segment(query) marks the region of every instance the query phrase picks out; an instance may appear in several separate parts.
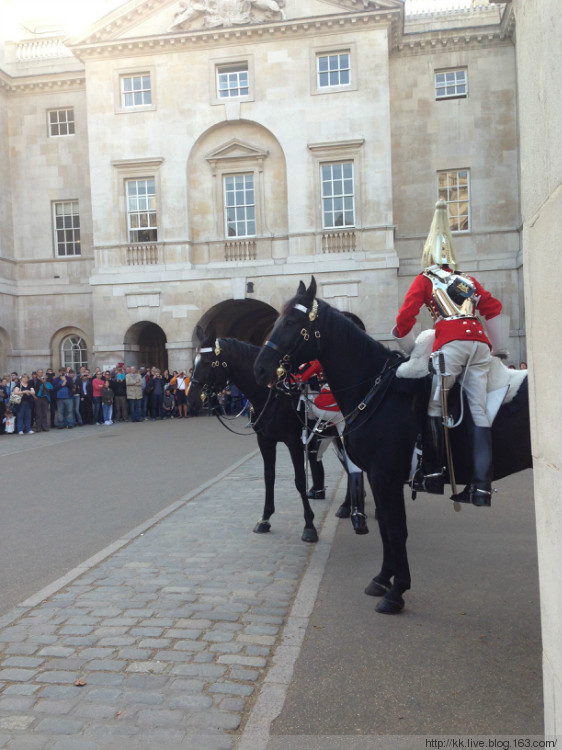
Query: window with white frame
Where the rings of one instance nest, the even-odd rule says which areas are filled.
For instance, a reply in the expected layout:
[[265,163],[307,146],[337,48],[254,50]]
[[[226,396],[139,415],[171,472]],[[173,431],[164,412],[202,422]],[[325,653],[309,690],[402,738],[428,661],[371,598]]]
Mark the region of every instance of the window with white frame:
[[225,237],[247,237],[256,236],[256,205],[254,173],[244,174],[224,175],[223,180],[224,212]]
[[465,232],[470,231],[470,175],[469,170],[457,170],[455,171],[443,171],[438,173],[438,197],[447,203],[450,229],[454,232]]
[[216,66],[217,95],[218,99],[247,97],[249,94],[249,71],[247,61],[234,64]]
[[340,51],[327,54],[318,54],[316,58],[317,64],[317,84],[319,89],[324,89],[334,87],[348,86],[351,81],[351,57],[349,51]]
[[355,227],[355,202],[354,179],[354,166],[352,161],[321,164],[321,192],[323,229],[330,229],[344,227]]
[[55,137],[71,135],[75,135],[75,125],[74,108],[64,108],[66,109],[48,110],[48,131],[50,137]]
[[147,107],[152,105],[152,97],[151,76],[149,72],[130,75],[122,75],[120,78],[121,104],[123,109],[129,109],[143,107]]
[[61,343],[61,365],[64,367],[71,367],[76,373],[82,366],[87,367],[88,363],[88,355],[87,346],[83,338],[78,335],[70,335],[63,339]]
[[467,69],[453,69],[451,70],[444,70],[435,72],[435,85],[436,99],[455,98],[461,98],[466,97],[468,92],[467,79]]
[[79,204],[77,200],[75,201],[62,201],[53,203],[53,218],[54,240],[55,252],[58,257],[77,256],[81,254],[80,235],[80,227]]
[[128,240],[135,243],[152,242],[157,241],[157,215],[155,182],[154,178],[126,180],[127,218]]

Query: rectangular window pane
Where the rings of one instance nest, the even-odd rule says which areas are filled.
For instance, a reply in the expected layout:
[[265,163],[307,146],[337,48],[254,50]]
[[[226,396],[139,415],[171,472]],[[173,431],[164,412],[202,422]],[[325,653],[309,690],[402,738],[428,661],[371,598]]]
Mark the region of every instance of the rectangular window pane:
[[240,97],[249,95],[249,75],[247,62],[243,62],[235,65],[217,67],[216,71],[217,79],[217,95],[219,98]]
[[79,206],[78,201],[68,201],[66,202],[57,202],[53,204],[53,214],[54,232],[55,252],[58,257],[77,255],[81,255],[80,242],[80,229]]
[[131,108],[152,105],[151,80],[150,74],[144,73],[138,75],[121,77],[121,100],[123,108]]
[[459,171],[441,172],[438,173],[438,197],[446,202],[448,207],[449,224],[451,231],[455,232],[470,231],[469,171],[467,170],[457,170]]
[[355,205],[353,171],[353,162],[327,164],[321,165],[321,173],[323,228],[327,229],[346,226],[355,226]]
[[75,133],[74,124],[74,111],[72,107],[67,109],[48,111],[48,115],[49,137],[55,137],[68,135]]
[[318,87],[323,88],[347,85],[350,85],[350,56],[349,52],[343,52],[327,55],[317,55],[317,65]]
[[454,70],[435,73],[435,87],[436,99],[449,98],[458,98],[467,96],[467,69],[458,69]]
[[225,176],[223,180],[225,226],[225,236],[230,237],[244,237],[256,235],[256,218],[254,174],[244,174]]
[[155,182],[153,178],[137,180],[130,180],[126,182],[127,203],[128,211],[127,216],[128,236],[129,242],[157,242],[157,220]]

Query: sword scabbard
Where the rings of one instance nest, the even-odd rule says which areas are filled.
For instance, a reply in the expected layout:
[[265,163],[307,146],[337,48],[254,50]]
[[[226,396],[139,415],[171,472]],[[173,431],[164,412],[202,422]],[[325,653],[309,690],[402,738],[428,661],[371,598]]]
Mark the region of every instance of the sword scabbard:
[[448,400],[447,398],[448,390],[446,386],[446,373],[444,354],[440,351],[438,355],[439,372],[441,379],[441,398],[443,417],[443,423],[444,441],[447,464],[450,482],[453,494],[457,494],[456,482],[451,447],[450,443],[449,428]]

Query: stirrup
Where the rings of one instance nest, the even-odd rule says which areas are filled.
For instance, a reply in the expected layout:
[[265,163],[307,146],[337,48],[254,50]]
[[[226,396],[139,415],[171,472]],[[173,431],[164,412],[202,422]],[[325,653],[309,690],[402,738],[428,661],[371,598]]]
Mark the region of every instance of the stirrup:
[[321,488],[323,489],[317,490],[312,489],[308,491],[307,496],[310,499],[325,499],[325,488]]
[[487,490],[479,488],[473,485],[469,484],[459,493],[452,495],[450,499],[455,502],[471,504],[477,507],[491,507],[491,497],[493,490]]
[[426,492],[440,495],[444,494],[444,475],[443,471],[425,475],[419,468],[415,473],[409,484],[413,492]]

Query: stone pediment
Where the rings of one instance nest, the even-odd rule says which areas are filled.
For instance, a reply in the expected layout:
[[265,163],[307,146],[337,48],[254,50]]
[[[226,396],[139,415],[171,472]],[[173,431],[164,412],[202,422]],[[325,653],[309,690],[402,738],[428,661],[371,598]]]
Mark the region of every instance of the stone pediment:
[[136,39],[206,31],[236,29],[251,26],[335,15],[382,11],[396,11],[403,8],[402,0],[130,0],[91,26],[85,34],[68,40],[68,45],[79,47],[84,45],[101,44]]
[[268,155],[268,151],[257,148],[237,139],[232,139],[206,155],[206,160],[212,164],[220,162],[230,162],[246,160],[256,160],[261,161]]

